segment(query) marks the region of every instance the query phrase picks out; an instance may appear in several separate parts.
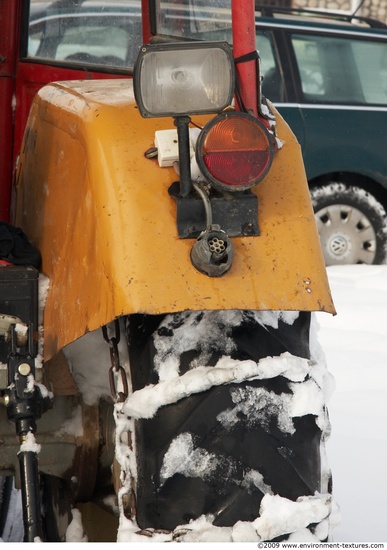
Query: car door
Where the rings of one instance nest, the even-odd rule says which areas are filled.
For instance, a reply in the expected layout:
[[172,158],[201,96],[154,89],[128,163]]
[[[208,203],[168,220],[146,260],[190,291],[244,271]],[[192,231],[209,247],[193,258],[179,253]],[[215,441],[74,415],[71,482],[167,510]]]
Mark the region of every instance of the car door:
[[256,21],[256,36],[257,48],[260,54],[261,62],[262,84],[262,92],[264,96],[271,100],[289,125],[296,136],[301,146],[304,147],[305,140],[304,123],[302,113],[298,104],[297,105],[294,84],[294,68],[289,58],[286,37],[281,27],[265,26],[258,18]]
[[342,172],[364,176],[386,186],[387,182],[387,157],[385,153],[385,131],[387,119],[387,37],[378,37],[368,33],[349,34],[348,32],[313,33],[297,29],[288,31],[289,47],[293,53],[296,70],[296,91],[304,122],[305,134],[303,153],[307,175],[309,180],[325,175]]

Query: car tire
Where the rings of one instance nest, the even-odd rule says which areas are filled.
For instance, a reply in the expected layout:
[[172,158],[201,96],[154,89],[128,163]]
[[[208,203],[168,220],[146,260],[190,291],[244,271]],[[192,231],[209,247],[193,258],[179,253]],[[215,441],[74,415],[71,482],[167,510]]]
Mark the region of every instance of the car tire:
[[[136,521],[140,528],[173,531],[178,527],[204,516],[213,518],[212,525],[218,527],[232,526],[241,521],[252,522],[258,517],[262,499],[267,492],[293,501],[323,492],[322,481],[321,447],[324,437],[314,414],[305,414],[293,419],[295,430],[290,432],[282,429],[277,415],[287,410],[285,402],[292,390],[285,375],[270,378],[218,385],[160,408],[153,418],[136,420],[135,443],[137,459]],[[235,312],[239,323],[227,326],[225,312],[185,312],[167,316],[161,322],[153,316],[135,315],[128,319],[127,337],[129,349],[133,391],[156,386],[160,381],[160,349],[170,367],[170,353],[176,354],[176,343],[180,349],[173,359],[179,362],[179,376],[191,370],[193,365],[215,366],[220,357],[228,354],[236,360],[259,361],[267,356],[274,357],[287,352],[299,357],[309,358],[309,334],[310,314],[302,311],[292,325],[280,320],[277,327],[257,321],[258,312]],[[233,421],[228,421],[230,412],[238,408],[237,402],[240,406]],[[181,344],[188,334],[198,334],[203,336],[187,338],[187,346]],[[286,540],[290,534],[286,529],[277,540]],[[255,400],[257,395],[263,395],[263,404],[258,406]],[[223,348],[226,339],[233,351]],[[207,347],[204,360],[202,344]],[[310,525],[313,534],[317,525]],[[208,331],[199,326],[204,322]],[[257,481],[251,483],[253,475]]]
[[387,263],[387,218],[385,209],[379,201],[369,191],[357,186],[352,186],[338,182],[330,182],[322,185],[311,187],[310,192],[323,253],[326,265],[363,264],[380,264]]

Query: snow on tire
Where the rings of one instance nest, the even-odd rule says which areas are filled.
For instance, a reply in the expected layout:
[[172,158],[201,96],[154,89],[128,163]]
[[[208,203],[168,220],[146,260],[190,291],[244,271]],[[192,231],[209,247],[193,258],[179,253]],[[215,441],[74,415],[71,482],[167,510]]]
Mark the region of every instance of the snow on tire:
[[329,377],[322,362],[312,361],[309,340],[310,314],[303,312],[209,311],[179,313],[158,318],[142,315],[129,316],[127,326],[133,393],[124,404],[117,404],[117,440],[135,424],[134,445],[118,452],[128,490],[136,485],[136,521],[122,520],[118,540],[130,540],[129,531],[137,541],[139,530],[168,530],[164,535],[157,533],[158,540],[204,541],[284,540],[296,534],[318,542],[329,538],[329,519],[332,508],[329,469],[326,464],[324,446],[329,429],[323,388]]
[[311,197],[323,252],[326,265],[356,264],[360,263],[369,264],[381,264],[387,262],[387,218],[385,209],[371,193],[360,187],[337,182],[330,182],[325,184],[311,188]]

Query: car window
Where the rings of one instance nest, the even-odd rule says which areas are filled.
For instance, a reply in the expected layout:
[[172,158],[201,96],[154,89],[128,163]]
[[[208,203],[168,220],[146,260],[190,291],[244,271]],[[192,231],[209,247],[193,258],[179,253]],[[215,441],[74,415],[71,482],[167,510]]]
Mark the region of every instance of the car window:
[[273,101],[282,101],[284,98],[284,90],[283,79],[276,57],[271,32],[256,29],[256,47],[260,54],[261,72],[263,78],[262,83],[262,92],[264,96]]
[[304,101],[344,104],[387,104],[387,43],[351,38],[340,38],[329,36],[316,36],[297,34],[293,34],[291,38],[299,73],[302,94]]
[[[208,0],[196,1],[195,4],[189,2],[185,4],[168,0],[160,0],[160,19],[157,23],[157,32],[162,34],[180,37],[205,40],[225,40],[231,44],[232,40],[231,11],[231,0]],[[271,32],[256,28],[256,47],[260,54],[261,66],[261,73],[263,77],[262,90],[264,95],[273,101],[282,101],[284,92],[283,79],[276,60],[275,50],[273,45]]]
[[85,60],[89,58],[97,63],[101,60],[109,60],[112,64],[125,65],[127,57],[127,49],[130,38],[129,32],[125,29],[121,27],[109,26],[107,23],[98,25],[97,22],[94,24],[82,25],[84,24],[72,25],[65,29],[56,50],[56,59],[62,59]]
[[322,63],[319,56],[319,41],[312,37],[306,37],[294,35],[292,38],[292,42],[298,66],[300,76],[302,91],[305,96],[312,94],[324,98],[327,92],[326,89],[322,69]]
[[160,0],[160,16],[156,23],[157,24],[156,33],[178,37],[206,40],[226,40],[231,43],[231,0],[197,0],[194,2],[181,2],[174,0]]
[[366,103],[373,104],[387,104],[387,43],[353,41],[352,45],[356,63],[358,70],[365,99]]
[[[69,0],[65,2],[45,2],[45,9],[39,10],[31,9],[28,46],[28,57],[34,57],[70,63],[80,63],[90,65],[105,65],[113,67],[133,67],[142,42],[140,1],[127,0],[104,2],[84,0]],[[33,1],[30,8],[34,7]]]

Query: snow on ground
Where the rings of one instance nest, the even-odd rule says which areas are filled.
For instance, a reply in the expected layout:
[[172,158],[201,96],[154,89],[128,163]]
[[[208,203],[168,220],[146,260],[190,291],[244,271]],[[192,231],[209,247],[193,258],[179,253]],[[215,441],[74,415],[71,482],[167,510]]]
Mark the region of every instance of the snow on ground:
[[334,531],[334,541],[371,542],[387,542],[387,477],[386,473],[387,455],[387,323],[387,266],[358,266],[329,267],[328,272],[333,297],[338,315],[334,317],[323,313],[316,314],[320,325],[319,340],[326,354],[328,368],[336,380],[336,389],[328,405],[332,427],[332,434],[326,448],[333,474],[335,499],[341,508],[342,522]]

